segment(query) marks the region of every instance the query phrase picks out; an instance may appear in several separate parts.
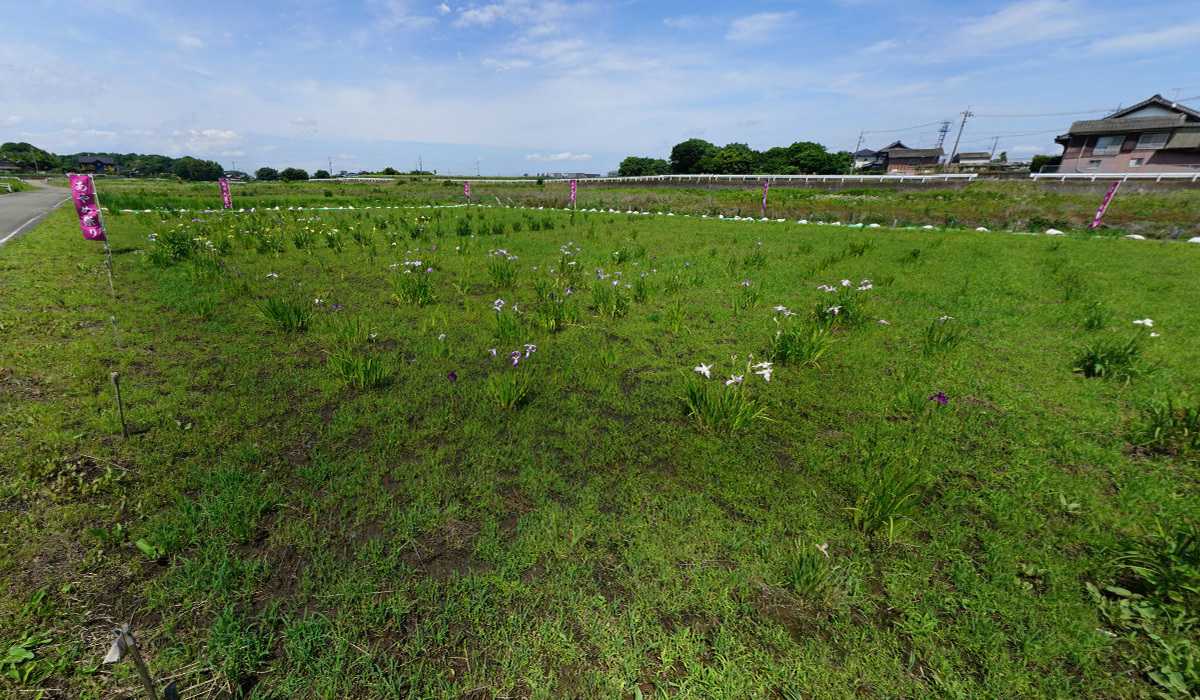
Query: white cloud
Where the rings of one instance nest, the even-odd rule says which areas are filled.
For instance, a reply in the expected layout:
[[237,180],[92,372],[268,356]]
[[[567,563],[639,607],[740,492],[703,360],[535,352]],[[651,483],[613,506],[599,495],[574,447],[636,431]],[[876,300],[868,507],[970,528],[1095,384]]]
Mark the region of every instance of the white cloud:
[[1161,30],[1129,33],[1095,41],[1091,45],[1091,49],[1102,52],[1126,52],[1161,51],[1175,47],[1195,46],[1200,40],[1200,22],[1169,27]]
[[530,162],[550,162],[573,161],[587,161],[593,159],[593,156],[589,154],[574,154],[570,152],[564,152],[545,156],[538,154],[531,154],[524,156],[524,160]]
[[410,8],[411,0],[368,0],[368,4],[377,9],[387,27],[402,27],[410,30],[423,28],[435,23],[436,19],[430,17],[412,14]]
[[295,117],[291,119],[291,123],[297,125],[305,126],[309,126],[316,125],[317,121],[314,119],[306,117]]
[[435,7],[435,8],[438,13],[443,15],[447,14],[451,12],[451,8],[447,4],[443,3]]
[[225,157],[241,157],[245,155],[245,151],[239,149],[231,150],[223,151],[218,155]]
[[876,43],[861,50],[859,53],[866,54],[872,54],[891,50],[900,46],[900,42],[893,39],[888,39]]
[[180,45],[185,48],[194,49],[205,48],[205,43],[200,39],[190,35],[181,34],[177,36],[177,40]]
[[736,19],[731,25],[725,36],[727,40],[738,42],[754,42],[759,43],[773,40],[783,31],[787,29],[790,20],[796,12],[764,12]]
[[962,44],[977,50],[990,50],[998,47],[1025,44],[1048,39],[1061,40],[1069,38],[1085,25],[1082,18],[1088,15],[1088,8],[1076,0],[1023,0],[967,24],[959,30],[957,38]]
[[663,24],[668,27],[676,29],[687,29],[685,30],[695,29],[709,23],[705,20],[695,15],[688,15],[677,17],[668,17],[663,19]]

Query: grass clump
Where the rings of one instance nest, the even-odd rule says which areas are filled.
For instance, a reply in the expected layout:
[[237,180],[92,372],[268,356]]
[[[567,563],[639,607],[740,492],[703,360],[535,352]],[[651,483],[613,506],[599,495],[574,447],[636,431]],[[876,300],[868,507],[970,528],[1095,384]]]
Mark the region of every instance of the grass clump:
[[950,316],[943,316],[927,325],[922,341],[922,351],[924,355],[929,356],[947,353],[957,347],[968,335],[967,330],[953,323],[956,319]]
[[434,300],[432,288],[426,273],[416,273],[406,270],[404,273],[390,277],[389,282],[392,288],[394,297],[400,302],[419,307],[427,305]]
[[390,382],[392,371],[380,358],[364,354],[358,354],[348,351],[336,351],[330,353],[330,365],[334,368],[335,372],[353,387],[365,390],[384,386]]
[[766,407],[751,397],[740,381],[732,381],[724,386],[692,378],[687,384],[682,399],[688,411],[688,415],[701,426],[714,431],[736,431],[744,429],[756,420],[765,419]]
[[1073,371],[1078,372],[1089,378],[1101,378],[1125,381],[1149,372],[1153,369],[1142,362],[1144,343],[1142,334],[1136,334],[1127,341],[1120,341],[1109,338],[1087,343],[1077,350],[1073,359]]
[[1136,445],[1164,454],[1177,455],[1189,455],[1200,451],[1200,403],[1189,405],[1183,401],[1177,402],[1172,398],[1152,401],[1142,412],[1140,421],[1135,431],[1134,441]]
[[313,311],[311,306],[295,299],[279,296],[269,296],[260,301],[256,305],[263,317],[285,333],[296,333],[306,331],[313,317]]

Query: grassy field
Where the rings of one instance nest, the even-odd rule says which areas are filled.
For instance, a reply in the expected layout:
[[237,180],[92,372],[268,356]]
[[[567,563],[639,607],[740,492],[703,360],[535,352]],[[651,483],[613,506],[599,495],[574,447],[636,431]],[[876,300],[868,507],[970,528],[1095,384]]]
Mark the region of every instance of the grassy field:
[[[1091,222],[1102,195],[1056,193],[1024,181],[989,181],[972,184],[961,190],[904,191],[898,188],[857,188],[838,192],[772,186],[767,209],[767,217],[897,227],[934,225],[939,228],[1045,232],[1047,228],[1081,229]],[[400,178],[391,183],[307,183],[255,182],[232,185],[235,204],[238,208],[464,204],[462,183],[426,178]],[[580,180],[578,208],[734,217],[760,217],[761,189],[706,190],[661,188],[599,188]],[[1098,234],[1116,236],[1133,233],[1155,238],[1183,238],[1200,235],[1200,190],[1148,193],[1126,190],[1115,196]],[[221,207],[219,193],[211,183],[181,185],[169,182],[104,179],[97,181],[102,201],[111,209],[216,209]],[[471,187],[475,203],[536,207],[569,207],[567,183],[474,183]]]
[[[1189,296],[1200,276],[1200,245],[1098,238],[875,229],[500,208],[461,207],[204,215],[110,214],[116,295],[110,295],[101,248],[82,240],[67,209],[0,252],[0,654],[0,688],[15,697],[116,697],[141,693],[133,665],[99,666],[117,624],[131,622],[152,674],[180,682],[186,697],[327,698],[1096,698],[1191,697],[1200,691],[1196,623],[1200,570],[1196,460],[1200,450],[1200,309]],[[110,373],[118,372],[129,436],[125,438]]]
[[14,177],[0,177],[0,195],[23,191],[32,189],[34,187]]

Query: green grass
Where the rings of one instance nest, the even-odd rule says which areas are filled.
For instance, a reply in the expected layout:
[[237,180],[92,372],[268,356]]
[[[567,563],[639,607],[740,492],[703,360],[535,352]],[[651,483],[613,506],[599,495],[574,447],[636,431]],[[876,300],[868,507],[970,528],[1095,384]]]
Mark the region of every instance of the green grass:
[[[778,223],[479,208],[286,212],[230,216],[120,215],[108,219],[118,297],[109,296],[101,249],[82,240],[65,209],[0,252],[0,690],[58,689],[70,697],[101,698],[138,687],[129,662],[96,671],[114,621],[132,620],[150,670],[194,692],[260,697],[633,698],[895,697],[1135,698],[1196,693],[1194,524],[1198,518],[1193,400],[1200,375],[1200,308],[1179,300],[1200,275],[1200,247],[1116,240],[894,230],[862,231]],[[1088,343],[1125,341],[1144,317],[1155,321],[1136,361],[1158,369],[1109,381],[1072,371]],[[702,421],[684,399],[688,383],[751,400],[771,420]],[[424,305],[395,299],[396,267],[420,259],[430,294]],[[853,280],[857,319],[816,319],[843,279]],[[308,329],[292,333],[263,311],[269,299],[294,302]],[[119,372],[131,437],[123,440],[108,373]],[[962,343],[939,336],[944,327],[963,330]],[[114,346],[110,315],[121,325],[121,348]],[[505,268],[488,269],[501,248]]]

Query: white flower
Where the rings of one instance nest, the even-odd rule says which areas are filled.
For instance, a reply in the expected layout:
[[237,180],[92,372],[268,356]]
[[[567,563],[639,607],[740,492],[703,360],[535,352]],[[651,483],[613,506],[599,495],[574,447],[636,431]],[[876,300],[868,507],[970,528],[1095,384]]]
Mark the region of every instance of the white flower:
[[839,314],[842,307],[840,306],[834,306],[827,309],[825,313],[831,313],[835,315]]
[[506,302],[502,299],[498,299],[494,301],[494,306],[503,306]]
[[776,311],[787,311],[786,307],[779,305],[780,306],[775,306],[774,309]]
[[752,366],[756,369],[770,369],[773,363],[771,362],[761,362]]
[[829,556],[828,551],[829,543],[827,542],[821,545],[815,545],[818,550],[828,558]]
[[700,365],[694,368],[694,371],[701,373],[707,378],[711,378],[710,371],[713,365],[706,365],[702,363]]
[[759,374],[763,377],[765,381],[769,382],[771,377],[772,369],[768,367],[764,369],[756,371],[755,374]]
[[1158,333],[1152,332],[1148,335],[1150,335],[1150,337],[1160,337],[1160,334]]
[[1148,328],[1153,327],[1154,323],[1152,319],[1147,318],[1145,319],[1134,320],[1132,323],[1134,324],[1143,325]]
[[890,323],[884,319],[880,318],[882,319],[878,319],[878,323],[881,324],[886,325],[890,325]]
[[858,287],[857,288],[858,291],[863,291],[868,290],[873,288],[873,285],[872,285],[868,283]]
[[847,279],[842,279],[841,282],[842,286],[852,286],[852,282],[851,281]]
[[955,317],[945,315],[941,317],[940,316],[939,322],[944,323],[948,320],[955,320]]
[[275,273],[269,273],[265,276],[268,278],[278,278],[278,275]]
[[445,340],[446,336],[445,334],[441,334],[438,336],[438,340],[440,341]]
[[743,380],[744,375],[731,375],[731,378],[726,382],[726,386],[736,383],[740,385]]

